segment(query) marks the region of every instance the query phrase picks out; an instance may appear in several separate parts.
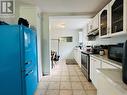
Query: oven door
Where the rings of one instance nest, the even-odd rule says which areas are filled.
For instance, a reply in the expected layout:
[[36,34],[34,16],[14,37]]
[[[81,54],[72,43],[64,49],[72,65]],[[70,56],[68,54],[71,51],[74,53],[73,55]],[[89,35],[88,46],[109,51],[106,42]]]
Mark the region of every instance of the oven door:
[[90,80],[89,75],[90,71],[89,73],[90,69],[89,71],[90,66],[89,62],[90,64],[89,60],[90,58],[89,54],[86,54],[82,52],[81,55],[81,67],[82,71],[86,77],[88,81],[89,80]]
[[87,72],[88,70],[88,55],[83,53],[81,53],[81,63],[83,67]]

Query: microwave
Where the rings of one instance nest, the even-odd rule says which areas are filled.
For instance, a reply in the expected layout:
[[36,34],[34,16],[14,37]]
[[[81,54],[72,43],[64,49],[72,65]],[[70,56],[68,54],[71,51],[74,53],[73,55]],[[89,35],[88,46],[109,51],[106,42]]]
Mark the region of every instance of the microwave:
[[114,45],[109,45],[108,48],[108,58],[116,61],[122,63],[123,55],[123,48],[124,44],[122,43]]

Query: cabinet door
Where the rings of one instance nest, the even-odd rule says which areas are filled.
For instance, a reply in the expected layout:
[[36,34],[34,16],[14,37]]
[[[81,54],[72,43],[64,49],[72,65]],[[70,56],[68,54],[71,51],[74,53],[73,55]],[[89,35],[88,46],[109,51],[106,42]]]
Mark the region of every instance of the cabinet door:
[[89,21],[88,26],[88,33],[92,31],[92,21],[93,20]]
[[77,63],[77,49],[74,49],[74,58]]
[[96,88],[97,84],[96,81],[97,83],[96,73],[96,69],[101,68],[101,61],[95,58],[90,57],[90,77],[92,81]]
[[107,37],[109,33],[109,5],[107,5],[107,6],[103,8],[101,12],[99,14],[99,33],[100,37]]
[[117,89],[115,89],[113,85],[103,76],[102,75],[101,73],[97,73],[97,81],[98,85],[97,90],[97,95],[125,95],[123,94],[119,94],[122,92],[119,93]]
[[102,68],[111,68],[116,69],[118,68],[108,63],[102,61]]
[[92,29],[94,30],[99,28],[99,19],[98,14],[93,18],[92,23]]
[[93,74],[94,70],[93,72],[94,66],[94,62],[93,58],[90,57],[90,79],[93,80]]
[[110,22],[111,26],[110,25],[111,28],[111,34],[121,32],[123,32],[123,1],[125,0],[112,0],[110,4],[110,13],[111,21],[110,19],[111,24]]

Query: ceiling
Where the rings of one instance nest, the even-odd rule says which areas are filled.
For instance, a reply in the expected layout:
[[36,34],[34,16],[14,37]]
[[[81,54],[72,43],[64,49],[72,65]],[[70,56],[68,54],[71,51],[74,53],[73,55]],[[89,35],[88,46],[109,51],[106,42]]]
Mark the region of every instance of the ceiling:
[[71,17],[73,16],[65,16],[61,17],[60,15],[60,17],[58,16],[56,17],[50,17],[49,22],[50,22],[49,26],[50,24],[50,31],[57,31],[66,30],[77,31],[81,31],[87,24],[87,23],[91,20],[84,17],[78,16],[73,17],[75,16]]
[[107,3],[111,1],[112,0],[19,0],[17,1],[23,2],[29,4],[35,5],[39,7],[42,12],[55,12],[59,13],[62,12],[60,13],[66,12],[70,12],[81,13],[85,13],[89,14],[96,13],[102,9]]

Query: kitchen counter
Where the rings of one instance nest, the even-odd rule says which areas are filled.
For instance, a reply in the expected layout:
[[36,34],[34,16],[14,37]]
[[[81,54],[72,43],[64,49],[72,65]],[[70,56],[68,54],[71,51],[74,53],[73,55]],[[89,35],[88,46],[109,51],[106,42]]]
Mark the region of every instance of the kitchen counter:
[[98,69],[96,70],[97,72],[98,73],[105,79],[109,82],[109,84],[119,92],[123,94],[120,95],[126,95],[127,93],[127,85],[123,83],[122,78],[122,70],[120,69]]
[[98,54],[90,54],[90,56],[103,61],[107,63],[108,65],[108,63],[118,68],[122,69],[122,63],[115,61],[110,59],[106,56],[105,55],[101,56]]

